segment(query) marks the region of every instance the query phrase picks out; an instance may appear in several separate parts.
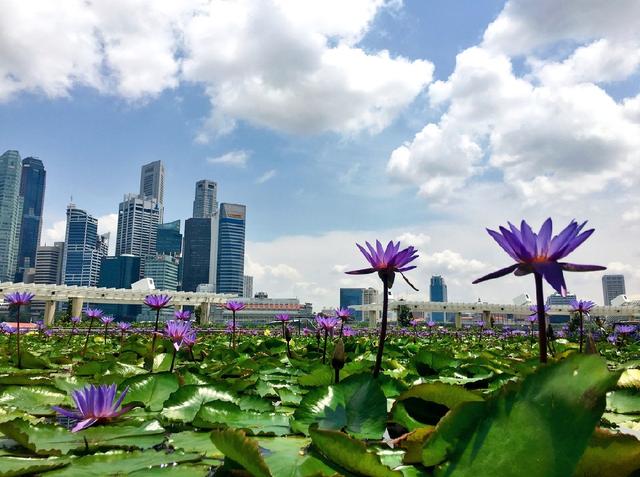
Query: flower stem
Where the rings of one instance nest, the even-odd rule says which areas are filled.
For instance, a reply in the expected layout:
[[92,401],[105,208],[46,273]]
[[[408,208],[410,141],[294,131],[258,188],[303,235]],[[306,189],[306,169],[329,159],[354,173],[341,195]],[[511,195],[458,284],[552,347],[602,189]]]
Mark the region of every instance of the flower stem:
[[326,351],[327,347],[328,331],[329,330],[325,329],[324,338],[323,354],[322,363],[325,364],[326,362]]
[[172,373],[174,368],[176,357],[177,351],[175,347],[174,346],[173,353],[173,354],[171,363],[169,372]]
[[153,364],[153,357],[154,359],[156,341],[158,330],[158,326],[160,310],[159,307],[156,311],[156,317],[154,331],[152,340],[151,353],[151,358]]
[[17,365],[18,369],[21,369],[22,363],[21,359],[20,342],[20,305],[18,305],[16,318],[17,322],[16,340],[17,352]]
[[534,271],[534,273],[536,292],[537,311],[538,319],[539,341],[540,363],[547,363],[547,339],[546,320],[544,304],[544,300],[542,275]]
[[233,325],[232,334],[232,347],[235,351],[236,347],[236,313],[234,309],[232,312],[232,327]]
[[87,349],[89,338],[91,331],[94,318],[95,317],[91,317],[84,346],[83,348],[82,355],[83,357],[85,354]]
[[376,378],[379,376],[381,368],[381,363],[384,349],[384,345],[386,337],[387,329],[388,300],[388,279],[385,275],[382,279],[383,283],[383,298],[382,317],[381,328],[378,345],[378,349],[376,357],[375,365],[373,373],[373,377]]
[[580,334],[579,339],[579,352],[582,353],[583,349],[583,312],[579,310],[579,330]]
[[104,339],[104,345],[106,348],[107,340],[107,334],[108,324],[105,324]]

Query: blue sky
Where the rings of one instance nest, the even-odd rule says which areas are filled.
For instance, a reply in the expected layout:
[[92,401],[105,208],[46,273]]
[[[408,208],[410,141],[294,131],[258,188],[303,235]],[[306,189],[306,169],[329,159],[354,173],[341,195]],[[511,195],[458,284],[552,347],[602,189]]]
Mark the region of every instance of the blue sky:
[[[338,287],[358,284],[340,272],[361,262],[352,242],[375,238],[412,240],[424,249],[418,281],[425,284],[433,272],[447,277],[452,298],[508,301],[531,285],[509,277],[502,285],[469,286],[471,277],[505,261],[482,229],[526,216],[535,223],[552,214],[560,224],[575,216],[592,219],[600,234],[585,254],[628,274],[629,285],[637,285],[638,252],[613,232],[609,206],[626,214],[621,226],[632,236],[640,226],[635,170],[638,163],[640,37],[628,20],[633,3],[611,7],[604,1],[568,1],[566,11],[556,12],[552,1],[397,1],[311,2],[307,12],[289,0],[214,2],[191,0],[183,4],[118,1],[118,5],[89,7],[76,0],[67,3],[65,11],[51,11],[47,2],[10,1],[0,27],[11,26],[11,33],[0,42],[0,146],[42,158],[48,173],[43,240],[60,239],[66,204],[71,200],[102,219],[104,229],[114,230],[114,214],[124,193],[137,191],[140,165],[160,158],[167,171],[165,220],[190,217],[195,181],[205,178],[219,182],[219,200],[247,204],[247,272],[256,275],[256,287],[280,296],[295,295],[319,305],[336,305]],[[574,281],[580,293],[599,299],[599,274]],[[230,153],[247,157],[244,167],[208,161]],[[397,294],[413,295],[400,285]]]

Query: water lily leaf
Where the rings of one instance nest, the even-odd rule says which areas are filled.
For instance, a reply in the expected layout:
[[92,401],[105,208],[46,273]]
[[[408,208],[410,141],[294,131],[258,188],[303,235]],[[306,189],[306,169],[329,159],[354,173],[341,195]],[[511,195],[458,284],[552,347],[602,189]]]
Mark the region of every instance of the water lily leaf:
[[67,395],[52,387],[46,386],[19,386],[13,385],[5,388],[0,395],[0,406],[8,406],[16,408],[35,415],[50,415],[55,413],[50,407],[54,405],[59,405],[67,400]]
[[42,458],[23,457],[11,456],[0,456],[0,477],[11,477],[25,475],[33,475],[44,472],[67,465],[69,459],[56,457]]
[[0,424],[0,431],[17,442],[24,447],[40,455],[65,455],[72,451],[90,448],[148,448],[163,442],[164,438],[164,430],[156,420],[138,425],[108,425],[92,427],[74,434],[65,428],[49,424],[42,424],[34,425],[23,419],[16,419],[12,421]]
[[144,476],[153,477],[208,477],[211,473],[211,465],[202,465],[187,463],[185,464],[173,465],[161,468],[155,468],[139,470],[126,475],[129,477],[146,477]]
[[188,385],[180,388],[170,396],[168,400],[164,403],[164,407],[160,416],[169,421],[176,421],[188,423],[193,421],[203,404],[215,400],[219,401],[236,402],[235,396],[220,386],[214,385],[199,386],[197,385]]
[[129,390],[124,400],[123,404],[132,403],[141,403],[146,407],[153,411],[160,411],[168,397],[178,389],[179,385],[177,377],[172,373],[160,373],[158,374],[148,374],[129,378],[122,382],[122,387],[129,386]]
[[423,349],[414,357],[414,363],[417,371],[420,376],[425,376],[438,375],[439,372],[447,368],[451,368],[456,367],[459,363],[459,361],[447,355],[429,350],[430,349]]
[[291,426],[294,431],[308,434],[309,425],[317,423],[321,429],[345,430],[350,434],[358,438],[379,439],[385,431],[387,410],[386,399],[378,381],[367,374],[351,376],[338,384],[313,390],[305,396],[294,414]]
[[188,462],[196,462],[202,458],[199,454],[191,453],[187,454],[180,452],[167,453],[150,450],[143,451],[123,452],[119,451],[100,454],[101,453],[80,457],[72,460],[70,465],[62,469],[46,473],[47,477],[99,477],[132,475],[135,471],[150,470],[157,470],[161,467],[170,466],[175,463]]
[[634,388],[640,390],[640,369],[626,369],[622,374],[617,384],[618,387],[625,388]]
[[640,441],[632,436],[614,433],[598,428],[591,438],[584,454],[580,460],[573,477],[626,477],[640,469]]
[[374,453],[368,452],[366,446],[362,442],[353,439],[341,432],[328,430],[321,430],[312,425],[309,431],[314,447],[322,454],[330,460],[349,471],[361,475],[372,477],[402,477],[402,472],[392,470],[380,462],[380,458]]
[[212,458],[223,458],[223,454],[215,447],[211,440],[210,432],[204,432],[185,431],[171,434],[167,443],[175,448],[188,452],[196,452]]
[[250,411],[244,411],[237,405],[229,402],[219,401],[213,401],[203,405],[200,409],[193,421],[194,426],[202,428],[218,428],[231,427],[251,431],[253,435],[262,434],[272,434],[277,436],[281,436],[290,433],[289,421],[289,417],[280,414],[272,413],[261,413]]
[[253,477],[271,477],[271,473],[260,453],[257,442],[246,437],[243,431],[231,429],[217,431],[213,431],[211,435],[211,439],[216,447],[228,458],[240,465],[250,473]]
[[619,373],[609,373],[605,360],[596,355],[576,355],[561,362],[541,367],[518,385],[509,386],[499,395],[485,402],[466,402],[454,409],[441,421],[433,435],[426,442],[423,451],[423,465],[428,466],[437,465],[434,476],[462,477],[483,475],[518,476],[525,474],[529,477],[565,477],[572,474],[585,449],[605,406],[605,393],[618,381]]
[[628,390],[618,390],[608,393],[607,398],[607,409],[613,412],[623,414],[631,414],[640,413],[640,393],[632,390]]
[[314,449],[310,447],[311,440],[307,438],[288,437],[286,438],[281,438],[259,439],[259,445],[262,450],[264,459],[271,472],[274,477],[306,477],[327,475],[330,476],[335,475],[339,469],[338,467],[331,467],[328,463],[324,462]]

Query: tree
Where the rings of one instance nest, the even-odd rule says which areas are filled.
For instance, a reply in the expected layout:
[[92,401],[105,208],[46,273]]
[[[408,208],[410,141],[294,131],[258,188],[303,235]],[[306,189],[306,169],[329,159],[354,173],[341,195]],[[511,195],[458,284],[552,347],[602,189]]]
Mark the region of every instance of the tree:
[[410,325],[410,322],[413,318],[412,312],[408,306],[404,305],[399,305],[397,308],[397,314],[398,324],[401,326],[406,327]]

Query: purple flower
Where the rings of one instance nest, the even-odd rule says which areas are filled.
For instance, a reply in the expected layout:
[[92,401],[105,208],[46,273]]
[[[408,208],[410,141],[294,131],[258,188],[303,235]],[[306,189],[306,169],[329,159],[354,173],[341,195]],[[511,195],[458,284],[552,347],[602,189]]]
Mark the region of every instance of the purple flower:
[[613,334],[612,334],[607,337],[607,341],[612,344],[616,344],[618,337],[615,333]]
[[144,301],[144,304],[155,310],[159,310],[167,307],[172,298],[170,296],[162,294],[162,295],[147,295]]
[[349,326],[345,326],[342,331],[344,337],[351,337],[356,335],[356,332]]
[[279,314],[275,315],[275,320],[283,322],[289,321],[290,320],[290,316],[287,314]]
[[128,322],[118,322],[117,325],[118,329],[123,333],[131,329],[132,325]]
[[44,330],[46,327],[43,320],[37,320],[35,323],[36,327],[38,331],[44,331]]
[[631,334],[635,332],[637,328],[633,325],[617,325],[615,329],[616,333],[623,334]]
[[[529,317],[537,317],[538,312],[538,308],[537,305],[531,305],[529,308],[529,309],[531,311],[531,315],[530,313]],[[544,313],[546,314],[550,310],[550,306],[549,305],[545,305],[544,308]]]
[[82,319],[80,316],[74,316],[73,318],[72,316],[70,320],[72,324],[77,325],[81,323]]
[[337,318],[331,317],[318,317],[317,316],[316,321],[319,327],[325,331],[331,331],[338,325],[339,321]]
[[[393,284],[393,279],[395,272],[402,273],[409,270],[415,269],[417,265],[408,265],[413,261],[418,258],[417,251],[412,245],[400,251],[400,242],[395,243],[391,240],[384,249],[382,245],[377,239],[375,249],[369,242],[365,242],[368,251],[358,243],[356,245],[372,267],[345,272],[348,274],[363,274],[378,273],[381,279],[387,278],[389,289]],[[405,281],[414,288],[416,288],[408,282],[405,277]]]
[[413,319],[409,321],[409,325],[413,327],[416,327],[419,323],[419,321],[415,319]]
[[483,328],[485,326],[485,322],[482,320],[477,320],[476,322],[475,320],[475,325],[481,328]]
[[50,329],[48,328],[43,331],[45,332],[43,332],[46,337],[50,337],[52,336],[54,332]]
[[105,326],[108,325],[114,321],[114,318],[111,316],[102,316],[100,319],[101,321]]
[[335,316],[340,319],[344,321],[346,321],[350,319],[352,315],[351,310],[347,308],[339,308],[335,310]]
[[245,308],[246,304],[242,302],[234,301],[230,301],[226,303],[225,303],[224,307],[228,310],[234,312],[239,311]]
[[558,261],[568,255],[584,242],[593,233],[594,229],[583,231],[586,221],[579,225],[576,221],[571,221],[569,225],[557,235],[552,238],[552,221],[549,217],[543,224],[537,234],[533,232],[530,226],[523,220],[519,229],[509,222],[510,231],[501,226],[498,232],[486,229],[495,240],[517,263],[489,274],[472,282],[477,283],[503,276],[513,272],[518,276],[536,273],[542,276],[561,296],[566,296],[566,284],[564,278],[563,271],[581,272],[603,270],[607,268],[596,265],[581,265]]
[[571,312],[580,312],[588,315],[592,308],[596,306],[595,302],[586,300],[572,300],[570,304],[570,308],[569,308]]
[[85,314],[90,318],[100,318],[102,317],[104,313],[102,310],[95,308],[88,308],[85,310]]
[[170,339],[173,343],[174,349],[179,350],[183,343],[185,337],[192,331],[190,322],[184,321],[177,321],[171,320],[166,323],[164,332],[164,336]]
[[182,342],[183,345],[189,348],[193,347],[196,343],[197,342],[197,338],[196,331],[192,329],[184,335]]
[[27,292],[12,292],[4,296],[5,301],[11,306],[17,306],[26,305],[31,302],[35,295],[31,293]]
[[77,432],[90,426],[97,422],[106,421],[120,416],[130,410],[132,406],[126,406],[118,410],[128,390],[127,386],[116,401],[116,394],[117,388],[116,384],[108,385],[102,385],[97,386],[90,385],[80,390],[73,390],[72,396],[77,408],[74,412],[55,406],[51,407],[56,411],[62,415],[79,421],[70,431]]
[[429,328],[433,328],[436,324],[437,323],[432,320],[430,320],[427,324],[427,325]]
[[174,313],[174,317],[179,320],[185,321],[189,321],[191,318],[191,311],[185,310],[176,310]]

